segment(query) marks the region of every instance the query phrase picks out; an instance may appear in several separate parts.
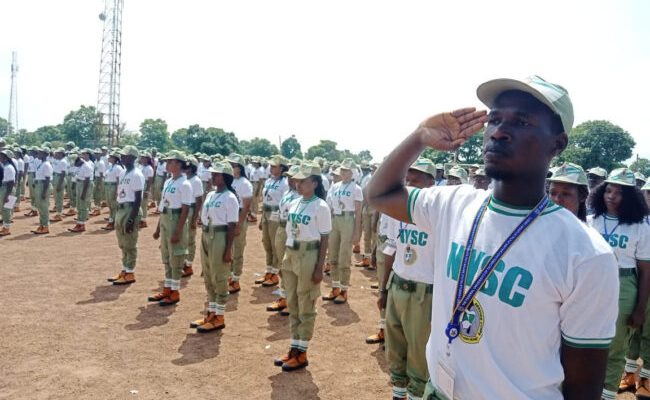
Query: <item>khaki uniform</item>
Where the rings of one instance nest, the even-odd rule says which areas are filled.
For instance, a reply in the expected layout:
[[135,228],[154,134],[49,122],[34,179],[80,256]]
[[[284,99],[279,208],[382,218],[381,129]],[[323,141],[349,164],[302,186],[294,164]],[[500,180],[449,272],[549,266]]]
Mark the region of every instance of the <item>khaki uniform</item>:
[[[286,239],[287,241],[286,227],[287,221],[279,222],[278,228],[275,235],[274,245],[275,253],[280,261],[278,268],[281,270],[284,263],[284,259],[286,252]],[[281,277],[280,282],[280,297],[286,299],[287,295],[283,277]]]
[[350,284],[350,277],[351,273],[350,266],[352,250],[351,248],[352,238],[354,231],[354,212],[343,212],[342,215],[334,215],[332,219],[332,231],[330,235],[328,254],[331,267],[332,288],[339,288],[346,291]]
[[315,285],[312,281],[312,275],[318,259],[319,247],[319,242],[297,242],[296,249],[287,248],[282,265],[282,280],[286,289],[292,340],[297,341],[308,341],[312,339],[316,315],[316,302],[320,295],[320,284]]
[[[4,208],[3,205],[5,204],[0,204],[0,206],[2,209],[2,214],[3,226],[7,228],[11,227],[11,222],[13,215],[13,208]],[[5,184],[0,182],[0,201],[4,201],[5,195],[6,195],[7,187]]]
[[[65,183],[66,179],[62,174],[58,173],[54,173],[53,176],[52,186],[54,191],[54,200],[55,210],[58,215],[62,214],[63,210],[64,197],[64,193],[66,185]],[[60,191],[58,188],[62,180],[62,182]]]
[[233,261],[231,267],[231,277],[233,281],[238,281],[243,271],[244,250],[246,246],[246,239],[247,235],[248,223],[245,218],[240,227],[240,234],[234,237],[233,250]]
[[85,199],[80,199],[83,192],[84,181],[76,181],[76,206],[78,210],[77,220],[79,224],[84,224],[88,220],[88,216],[91,200],[91,196],[93,192],[94,186],[92,179],[88,182],[88,186],[86,194]]
[[164,286],[175,290],[179,290],[183,264],[188,251],[188,227],[186,223],[180,236],[179,242],[175,244],[171,243],[171,239],[180,218],[181,208],[177,209],[167,209],[161,213],[160,220],[160,246],[162,261],[165,267],[165,281]]
[[137,244],[139,232],[138,225],[141,217],[139,212],[134,221],[132,233],[126,233],[126,225],[134,205],[134,203],[123,203],[115,205],[115,214],[114,218],[115,230],[119,247],[122,253],[122,260],[123,270],[127,273],[133,273],[136,265],[137,257]]
[[109,222],[115,222],[117,212],[118,208],[117,197],[117,182],[104,182],[104,187],[106,200],[109,208]]
[[207,293],[208,303],[216,303],[216,309],[213,311],[218,315],[224,315],[226,301],[229,294],[228,289],[228,279],[230,271],[230,267],[227,263],[223,262],[223,255],[226,249],[227,226],[203,226],[201,238],[201,255],[202,273]]
[[[45,227],[49,226],[49,191],[50,185],[45,186],[43,180],[38,181],[34,180],[34,184],[35,184],[33,192],[35,206],[39,213],[39,225]],[[43,193],[45,193],[44,196],[46,198],[43,198]]]

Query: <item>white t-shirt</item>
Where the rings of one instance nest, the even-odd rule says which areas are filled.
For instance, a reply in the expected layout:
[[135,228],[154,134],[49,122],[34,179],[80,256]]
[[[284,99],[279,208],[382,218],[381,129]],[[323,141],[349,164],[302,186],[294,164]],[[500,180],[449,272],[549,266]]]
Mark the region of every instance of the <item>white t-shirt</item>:
[[328,192],[330,188],[330,182],[328,178],[325,174],[321,174],[321,178],[323,186],[325,191]]
[[257,182],[261,180],[265,179],[265,173],[264,168],[260,166],[261,167],[254,168],[253,173],[252,171],[251,181],[253,182]]
[[16,172],[15,167],[8,163],[5,164],[3,164],[3,178],[2,182],[10,182],[15,181],[16,177]]
[[85,162],[83,160],[81,166],[77,167],[78,169],[76,173],[76,180],[79,181],[83,181],[87,179],[88,179],[93,182],[93,166],[91,162],[89,161]]
[[243,204],[242,199],[248,199],[252,198],[253,194],[253,188],[251,183],[244,177],[239,177],[241,178],[234,179],[232,185],[233,188],[236,192],[239,200],[239,204],[240,208],[243,208]]
[[446,179],[442,179],[438,180],[435,180],[435,186],[445,186],[447,182]]
[[355,201],[363,202],[363,194],[361,188],[353,181],[346,183],[341,181],[333,185],[328,193],[327,202],[332,209],[335,215],[339,215],[343,212],[355,212]]
[[159,163],[156,168],[156,175],[161,177],[165,177],[166,175],[166,161],[163,161]]
[[359,168],[356,168],[352,170],[353,175],[352,180],[356,183],[360,183],[361,181],[361,172]]
[[35,172],[35,180],[39,180],[52,179],[53,172],[53,168],[50,162],[48,161],[44,161],[39,164]]
[[204,193],[203,188],[202,181],[198,178],[199,177],[195,175],[191,178],[187,180],[191,183],[192,191],[192,204],[194,204],[197,197],[202,197]]
[[[642,261],[650,261],[650,226],[644,221],[634,224],[618,224],[618,218],[602,215],[597,217],[591,216],[587,216],[587,224],[599,232],[610,245],[617,259],[619,268],[637,268],[637,260]],[[609,238],[605,237],[609,234]]]
[[143,175],[145,178],[145,180],[147,180],[154,177],[154,172],[153,168],[150,165],[146,164],[148,165],[143,165],[141,170]]
[[280,180],[272,179],[266,179],[263,190],[263,204],[269,206],[278,206],[281,200],[285,193],[289,190],[288,181],[286,177],[280,177]]
[[78,171],[78,167],[76,167],[74,162],[70,162],[68,167],[67,174],[68,175],[71,177],[71,181],[74,182],[76,182],[77,178],[76,177]]
[[386,227],[389,243],[395,246],[396,251],[394,255],[393,271],[403,279],[432,284],[434,271],[433,266],[434,258],[432,240],[429,233],[416,226],[387,217]]
[[24,173],[24,168],[25,164],[22,158],[21,158],[13,160],[15,165],[16,165],[17,173]]
[[245,172],[247,176],[247,177],[252,178],[252,175],[255,169],[252,165],[253,164],[247,164],[245,167]]
[[293,190],[288,190],[283,197],[280,202],[279,207],[279,211],[280,221],[285,222],[287,221],[290,206],[292,201],[300,197],[300,196],[297,192]]
[[[510,248],[477,296],[478,304],[470,307],[462,319],[461,334],[451,345],[448,365],[455,372],[454,399],[562,399],[561,385],[565,375],[560,360],[561,343],[576,347],[608,347],[615,333],[615,324],[618,314],[618,269],[611,249],[598,233],[581,222],[570,212],[552,203]],[[432,309],[431,331],[426,350],[428,366],[432,382],[436,385],[439,360],[446,359],[447,339],[445,330],[451,317],[460,266],[464,250],[475,215],[490,192],[475,190],[468,185],[410,189],[407,208],[410,219],[421,229],[436,235],[429,235],[429,243],[433,248],[433,259],[435,288]],[[467,283],[475,280],[477,271],[506,239],[529,211],[510,207],[493,199],[485,213],[476,237],[468,270]]]
[[203,164],[200,164],[201,171],[199,172],[197,169],[197,174],[202,182],[211,182],[212,177],[212,173],[209,171],[209,167],[204,167]]
[[173,209],[177,209],[182,207],[182,205],[191,205],[194,201],[193,193],[191,184],[184,175],[178,176],[180,177],[167,179],[164,185],[161,202],[159,208],[161,212],[165,207]]
[[124,171],[125,170],[121,165],[117,164],[110,164],[106,172],[105,177],[105,182],[108,183],[114,183],[119,181],[119,178],[123,170]]
[[145,179],[141,171],[135,167],[132,170],[127,172],[125,169],[122,169],[119,175],[117,193],[117,199],[118,203],[135,202],[135,193],[144,191]]
[[25,172],[24,167],[27,166],[29,173],[29,164],[32,160],[32,157],[27,154],[26,153],[23,157],[23,170],[21,170],[21,172]]
[[315,196],[311,199],[305,201],[301,196],[290,203],[287,225],[286,226],[287,240],[286,244],[290,246],[293,241],[307,242],[320,240],[321,235],[327,235],[331,232],[332,226],[330,209],[326,202]]
[[102,157],[95,163],[94,168],[95,166],[94,175],[95,177],[99,177],[104,175],[106,171],[106,165]]
[[237,223],[239,216],[239,205],[236,194],[226,189],[220,193],[215,190],[211,191],[207,194],[201,210],[201,221],[204,226],[216,226],[227,225],[230,223]]
[[370,181],[370,180],[372,177],[372,173],[369,172],[361,178],[360,188],[361,187],[362,189],[366,189],[365,188]]
[[69,165],[68,161],[64,158],[57,160],[54,161],[53,166],[53,172],[57,174],[60,174],[68,171]]
[[36,157],[28,156],[27,165],[27,172],[30,173],[35,173],[36,169],[36,164],[39,163],[40,163],[40,159],[39,159]]
[[379,236],[388,236],[389,232],[389,226],[390,221],[395,221],[395,220],[388,216],[382,213],[379,218],[377,230],[377,232]]

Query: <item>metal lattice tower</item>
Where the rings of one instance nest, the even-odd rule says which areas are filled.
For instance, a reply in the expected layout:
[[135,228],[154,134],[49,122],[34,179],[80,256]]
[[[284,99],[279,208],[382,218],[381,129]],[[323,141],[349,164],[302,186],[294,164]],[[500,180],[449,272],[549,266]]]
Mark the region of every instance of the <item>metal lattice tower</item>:
[[107,137],[109,146],[118,145],[120,136],[120,97],[121,63],[122,19],[124,0],[105,0],[105,9],[98,17],[104,22],[98,91],[97,110],[101,117],[101,129],[99,139]]
[[17,74],[18,70],[17,57],[17,52],[13,50],[12,54],[11,75],[11,81],[10,98],[9,107],[8,124],[9,124],[7,133],[10,134],[14,132],[18,132],[18,119],[17,96]]

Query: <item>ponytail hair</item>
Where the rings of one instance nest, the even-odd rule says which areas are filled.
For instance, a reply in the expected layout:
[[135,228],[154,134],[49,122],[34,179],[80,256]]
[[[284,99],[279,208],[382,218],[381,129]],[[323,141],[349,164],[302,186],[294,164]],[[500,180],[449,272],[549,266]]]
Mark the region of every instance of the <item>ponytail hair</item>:
[[326,200],[327,193],[322,182],[322,177],[320,176],[312,175],[311,178],[313,182],[317,183],[314,193],[316,196],[323,200]]
[[234,181],[234,177],[228,174],[222,174],[226,188],[235,195],[239,202],[239,197],[232,185],[233,181]]

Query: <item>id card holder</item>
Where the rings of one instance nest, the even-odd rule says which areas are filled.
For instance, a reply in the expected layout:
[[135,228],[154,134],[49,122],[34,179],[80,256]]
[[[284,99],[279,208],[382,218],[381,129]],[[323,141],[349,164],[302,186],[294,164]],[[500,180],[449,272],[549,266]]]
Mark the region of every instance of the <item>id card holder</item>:
[[440,354],[436,367],[435,375],[436,381],[436,389],[444,395],[446,399],[453,400],[454,387],[455,375],[454,371],[450,367],[448,361],[448,356],[444,354]]
[[393,243],[387,242],[384,245],[382,252],[384,254],[389,256],[393,256],[396,252],[396,247]]
[[295,244],[295,239],[292,237],[288,237],[285,244],[286,244],[286,247],[293,249]]
[[269,220],[273,222],[279,222],[280,220],[280,216],[279,211],[272,211],[269,217]]
[[334,215],[340,216],[341,214],[342,216],[342,211],[340,209],[338,210],[335,209],[334,211]]

